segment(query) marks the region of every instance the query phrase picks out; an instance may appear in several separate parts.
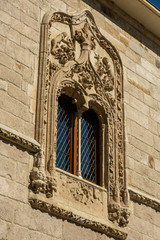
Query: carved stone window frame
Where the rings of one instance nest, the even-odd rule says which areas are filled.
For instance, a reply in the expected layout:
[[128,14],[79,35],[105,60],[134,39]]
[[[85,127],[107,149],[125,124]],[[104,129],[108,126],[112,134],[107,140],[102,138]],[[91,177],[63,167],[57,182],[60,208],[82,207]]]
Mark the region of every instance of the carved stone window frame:
[[[30,193],[29,200],[32,206],[48,212],[71,220],[86,226],[96,229],[109,235],[118,237],[121,239],[126,239],[126,233],[121,232],[120,227],[125,227],[128,222],[129,213],[128,206],[128,194],[126,178],[125,161],[124,109],[123,102],[123,70],[121,60],[118,53],[112,44],[100,33],[92,15],[88,10],[87,10],[78,15],[72,16],[62,12],[49,12],[44,16],[41,29],[40,57],[37,102],[36,129],[36,140],[41,144],[41,150],[35,156],[33,168],[30,175]],[[58,98],[62,93],[73,98],[76,104],[79,118],[86,109],[93,109],[96,113],[99,119],[100,125],[100,151],[101,175],[100,186],[88,182],[78,176],[74,176],[55,167],[56,157],[57,117]],[[76,203],[74,208],[68,211],[70,203],[63,208],[61,202],[64,197],[57,198],[60,191],[58,185],[62,178],[62,182],[61,189],[67,183],[67,188],[72,183],[82,190],[82,195],[87,188],[92,197],[84,194],[88,201],[92,202],[96,201],[97,207],[101,201],[102,207],[102,213],[105,209],[106,218],[102,219],[98,215],[93,217],[93,222],[91,215],[83,210],[78,221],[77,214],[81,205],[76,211]],[[55,34],[57,27],[67,28],[67,33],[62,31],[59,34]],[[73,200],[77,199],[78,194],[74,192],[73,188],[69,190],[72,192]],[[76,45],[79,49],[79,57],[76,56]],[[96,196],[97,192],[102,196],[101,200]],[[108,230],[107,225],[112,226],[112,230]],[[85,203],[80,200],[80,204]],[[70,217],[75,214],[76,217]]]

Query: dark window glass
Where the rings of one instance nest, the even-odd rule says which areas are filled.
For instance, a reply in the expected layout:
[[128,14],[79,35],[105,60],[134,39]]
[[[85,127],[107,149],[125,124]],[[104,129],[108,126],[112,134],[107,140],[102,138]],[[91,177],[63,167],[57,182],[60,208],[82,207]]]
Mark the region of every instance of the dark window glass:
[[98,120],[97,116],[94,111],[90,110],[89,110],[85,112],[84,112],[81,119],[81,171],[82,177],[93,182],[97,183],[97,167],[98,147]]
[[70,171],[70,155],[71,133],[71,118],[70,114],[71,106],[71,100],[66,98],[62,96],[60,96],[58,100],[57,120],[57,137],[56,156],[56,165],[57,167],[67,171]]
[[[56,158],[56,166],[59,168],[72,173],[76,175],[77,169],[77,157],[78,147],[77,140],[78,135],[77,126],[77,115],[76,106],[72,102],[72,98],[65,96],[60,96],[58,100],[57,121],[57,135]],[[98,118],[93,110],[88,110],[82,114],[81,121],[81,171],[82,177],[90,181],[98,184],[98,178],[97,173],[98,165],[97,167],[98,159],[98,124]]]

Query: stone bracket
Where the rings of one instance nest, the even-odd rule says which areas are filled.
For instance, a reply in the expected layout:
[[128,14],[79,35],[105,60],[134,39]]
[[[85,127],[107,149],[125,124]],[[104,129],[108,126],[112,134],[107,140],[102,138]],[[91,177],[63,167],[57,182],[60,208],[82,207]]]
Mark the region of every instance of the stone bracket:
[[21,147],[25,149],[30,151],[31,152],[35,153],[40,151],[40,144],[35,140],[29,137],[27,137],[21,133],[17,132],[17,131],[10,128],[2,124],[0,124],[0,138],[4,139]]
[[155,200],[143,195],[142,194],[137,192],[130,189],[129,188],[130,199],[136,202],[143,204],[152,208],[156,210],[156,211],[160,211],[160,202]]

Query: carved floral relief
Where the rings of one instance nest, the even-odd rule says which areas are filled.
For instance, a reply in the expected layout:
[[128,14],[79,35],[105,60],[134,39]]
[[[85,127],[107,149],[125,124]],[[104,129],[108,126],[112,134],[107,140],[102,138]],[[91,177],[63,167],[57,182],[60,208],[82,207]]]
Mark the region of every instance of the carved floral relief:
[[[48,16],[48,21],[42,24],[42,32],[40,62],[40,68],[38,92],[38,100],[36,126],[36,140],[40,143],[42,148],[40,161],[35,159],[35,165],[31,173],[30,178],[31,182],[30,187],[35,194],[44,193],[48,198],[55,196],[54,202],[59,194],[68,193],[73,200],[88,206],[96,204],[102,205],[108,205],[108,216],[111,221],[122,227],[127,226],[129,214],[128,207],[128,195],[126,183],[125,162],[124,131],[123,106],[123,83],[122,66],[120,58],[116,50],[112,45],[100,32],[97,27],[93,17],[89,11],[84,11],[79,15],[71,16],[61,12],[56,12]],[[74,180],[70,176],[61,184],[61,191],[56,190],[60,188],[57,178],[55,163],[56,159],[56,146],[57,122],[56,118],[57,112],[57,99],[61,94],[65,94],[73,98],[77,106],[78,111],[83,113],[84,109],[92,108],[96,112],[100,120],[100,124],[106,127],[101,127],[100,140],[101,150],[101,172],[103,172],[101,179],[102,187],[107,190],[108,201],[104,203],[101,194],[97,189],[88,185],[82,181]]]

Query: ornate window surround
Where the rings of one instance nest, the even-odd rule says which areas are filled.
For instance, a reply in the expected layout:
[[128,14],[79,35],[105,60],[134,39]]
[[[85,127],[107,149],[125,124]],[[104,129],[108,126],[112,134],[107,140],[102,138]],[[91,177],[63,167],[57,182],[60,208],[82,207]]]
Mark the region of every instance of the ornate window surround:
[[[128,203],[128,193],[126,180],[125,159],[124,113],[123,100],[123,73],[122,64],[118,53],[111,43],[102,35],[98,29],[91,13],[87,10],[76,16],[71,16],[62,12],[49,12],[44,16],[41,29],[38,93],[37,102],[36,133],[36,140],[40,143],[41,149],[35,156],[33,169],[30,174],[30,190],[29,201],[33,207],[70,220],[105,233],[108,235],[119,237],[119,239],[126,239],[126,234],[124,228],[122,233],[122,228],[127,226],[129,214]],[[58,98],[62,93],[73,98],[77,106],[78,116],[79,120],[82,113],[87,109],[93,109],[96,113],[99,119],[100,125],[100,159],[101,171],[100,187],[79,177],[63,171],[55,167],[56,155],[57,114]]]

